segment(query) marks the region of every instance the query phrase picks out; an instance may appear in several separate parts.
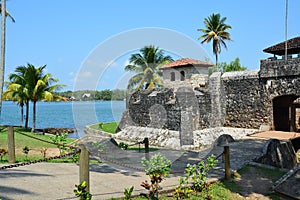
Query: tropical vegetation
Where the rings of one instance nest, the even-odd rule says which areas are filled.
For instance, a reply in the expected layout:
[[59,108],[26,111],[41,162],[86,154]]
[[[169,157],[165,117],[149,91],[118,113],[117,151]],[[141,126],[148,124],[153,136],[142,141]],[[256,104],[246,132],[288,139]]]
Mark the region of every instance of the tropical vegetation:
[[54,78],[51,73],[44,73],[46,65],[38,67],[28,63],[27,66],[20,66],[15,69],[15,73],[9,74],[9,80],[6,84],[8,89],[3,93],[3,99],[7,99],[10,100],[15,101],[20,105],[21,109],[21,115],[22,113],[21,119],[23,116],[23,107],[25,104],[26,108],[25,128],[28,128],[29,100],[33,103],[33,112],[32,133],[35,129],[36,115],[36,105],[37,101],[43,100],[48,101],[52,101],[57,99],[61,99],[61,97],[54,94],[54,90],[55,91],[65,86],[61,84],[53,84],[58,82],[58,79]]
[[223,46],[227,50],[227,46],[225,42],[226,40],[231,41],[230,35],[231,34],[227,31],[231,29],[231,26],[225,23],[225,22],[227,18],[225,17],[221,18],[221,16],[218,12],[218,14],[213,14],[208,17],[204,19],[205,28],[201,28],[197,30],[200,31],[204,34],[197,39],[203,39],[200,43],[205,44],[211,41],[213,41],[213,52],[215,55],[216,62],[216,66],[218,66],[218,55],[220,54],[221,50],[221,46]]
[[168,63],[173,61],[172,57],[168,55],[164,55],[164,51],[152,45],[146,46],[141,49],[139,53],[132,54],[129,60],[130,63],[125,67],[125,71],[135,72],[136,74],[130,78],[127,88],[131,90],[149,89],[153,88],[157,88],[161,87],[163,83],[161,77],[162,73],[159,68],[164,65]]
[[228,64],[225,62],[221,62],[218,66],[214,66],[210,68],[209,69],[209,74],[213,74],[212,73],[217,71],[222,72],[240,71],[244,71],[248,69],[247,68],[241,65],[240,60],[238,57],[233,61],[232,61]]

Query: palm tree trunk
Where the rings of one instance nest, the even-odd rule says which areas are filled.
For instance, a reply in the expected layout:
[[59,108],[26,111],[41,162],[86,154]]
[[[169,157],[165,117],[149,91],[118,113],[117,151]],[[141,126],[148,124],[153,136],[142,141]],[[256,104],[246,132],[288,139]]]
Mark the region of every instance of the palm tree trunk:
[[21,109],[21,119],[20,124],[22,128],[24,124],[23,125],[24,121],[24,104],[22,104],[20,105]]
[[218,54],[216,53],[215,55],[216,59],[216,63],[217,71],[219,71],[218,64]]
[[4,77],[5,59],[5,46],[6,24],[6,0],[1,0],[1,17],[2,15],[1,22],[1,55],[0,72],[0,114],[1,116],[2,104],[2,97],[4,81]]
[[26,110],[25,123],[25,129],[28,129],[28,125],[29,115],[29,101],[27,101],[26,104]]
[[36,121],[36,101],[33,101],[33,116],[32,127],[31,132],[34,132],[35,131]]

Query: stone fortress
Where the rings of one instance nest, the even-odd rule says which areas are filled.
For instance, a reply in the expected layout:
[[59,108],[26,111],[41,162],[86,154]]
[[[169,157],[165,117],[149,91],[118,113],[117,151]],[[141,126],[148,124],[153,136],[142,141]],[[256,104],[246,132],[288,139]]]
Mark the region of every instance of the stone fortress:
[[[209,63],[189,58],[184,58],[168,64],[161,67],[163,74],[164,88],[157,90],[143,90],[132,93],[127,99],[127,108],[120,123],[120,132],[116,135],[121,139],[141,140],[145,136],[157,141],[162,146],[177,147],[189,145],[201,146],[206,144],[198,143],[199,139],[213,141],[218,135],[212,135],[212,127],[214,133],[236,132],[236,135],[253,133],[258,130],[295,131],[299,131],[300,96],[300,37],[288,39],[287,60],[285,57],[284,42],[277,44],[263,50],[274,55],[261,61],[259,70],[232,72],[216,72],[209,76],[208,73]],[[133,137],[129,132],[137,132]],[[165,141],[167,136],[169,140]]]

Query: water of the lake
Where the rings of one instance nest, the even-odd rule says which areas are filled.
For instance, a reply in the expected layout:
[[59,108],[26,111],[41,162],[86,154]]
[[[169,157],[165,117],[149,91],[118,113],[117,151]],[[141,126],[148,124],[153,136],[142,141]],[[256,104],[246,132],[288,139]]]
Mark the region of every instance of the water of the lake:
[[[87,102],[84,101],[80,102],[37,102],[37,111],[36,128],[40,129],[52,127],[72,128],[76,128],[77,134],[73,137],[80,137],[84,134],[83,130],[86,125],[94,124],[98,122],[106,122],[119,121],[126,106],[125,101],[91,101]],[[20,108],[17,104],[10,101],[5,101],[2,105],[2,109],[0,121],[0,124],[7,125],[20,126],[20,122],[21,116]],[[32,105],[30,102],[29,121],[29,128],[32,123]],[[25,109],[24,112],[25,115]]]

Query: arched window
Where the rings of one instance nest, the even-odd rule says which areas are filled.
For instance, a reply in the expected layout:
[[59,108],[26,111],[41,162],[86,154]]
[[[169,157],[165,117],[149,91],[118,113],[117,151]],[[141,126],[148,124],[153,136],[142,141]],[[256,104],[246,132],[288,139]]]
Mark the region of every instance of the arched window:
[[180,71],[180,80],[183,81],[185,80],[185,72],[184,71]]
[[175,81],[175,72],[171,72],[170,76],[171,74],[171,81]]

